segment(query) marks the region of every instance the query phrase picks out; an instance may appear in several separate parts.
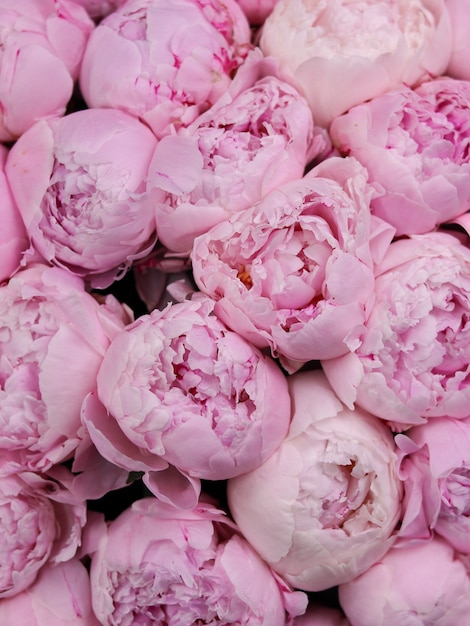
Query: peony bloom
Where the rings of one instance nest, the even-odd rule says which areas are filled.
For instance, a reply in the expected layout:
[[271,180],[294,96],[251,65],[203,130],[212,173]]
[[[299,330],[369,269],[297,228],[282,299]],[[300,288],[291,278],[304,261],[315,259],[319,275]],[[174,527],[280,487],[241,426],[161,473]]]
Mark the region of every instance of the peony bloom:
[[305,94],[311,106],[316,123],[327,127],[333,118],[345,112],[351,107],[399,86],[403,83],[412,86],[424,79],[444,73],[449,61],[452,37],[449,17],[443,0],[279,0],[263,26],[260,43],[263,53],[280,57],[293,81]]
[[125,272],[134,259],[142,257],[150,251],[156,239],[154,212],[146,190],[146,179],[149,165],[157,142],[150,130],[136,119],[119,110],[80,110],[60,119],[38,122],[23,135],[10,150],[6,166],[7,177],[31,241],[31,256],[36,252],[49,263],[65,268],[89,281],[94,288],[105,288]]
[[355,160],[332,157],[317,166],[302,179],[285,184],[272,191],[250,209],[237,213],[195,240],[192,257],[194,275],[199,288],[217,301],[215,313],[231,328],[259,347],[270,347],[274,355],[281,355],[287,368],[296,369],[286,361],[306,362],[313,359],[330,358],[346,353],[349,349],[345,341],[349,333],[366,320],[374,293],[373,262],[381,258],[393,235],[393,229],[370,215],[369,203],[373,190],[368,186],[366,170]]
[[173,129],[188,125],[222,95],[230,84],[232,75],[243,61],[250,47],[250,29],[245,16],[235,0],[129,0],[99,23],[90,39],[84,56],[80,78],[80,88],[89,107],[110,107],[124,110],[146,122],[159,138],[171,133]]
[[375,286],[376,300],[364,329],[351,339],[351,352],[344,357],[323,362],[323,368],[334,389],[345,404],[352,407],[355,402],[372,413],[394,424],[394,428],[403,430],[412,425],[423,423],[429,418],[441,416],[464,418],[470,415],[469,358],[470,326],[468,321],[470,309],[470,249],[451,233],[430,233],[392,242],[378,271]]
[[360,410],[351,411],[342,405],[320,371],[307,371],[290,375],[289,382],[293,406],[293,415],[289,433],[276,452],[259,468],[228,481],[228,499],[230,510],[242,533],[267,563],[291,585],[307,591],[319,591],[353,579],[381,558],[395,541],[394,533],[400,514],[402,488],[396,472],[396,454],[390,430],[378,419]]
[[4,625],[23,624],[30,626],[99,626],[99,622],[94,615],[91,606],[91,592],[88,572],[85,567],[80,561],[75,559],[56,565],[46,564],[41,571],[35,582],[29,588],[13,597],[0,600],[0,623]]
[[284,183],[301,177],[309,160],[313,141],[313,122],[311,113],[306,100],[292,87],[270,74],[269,62],[255,59],[245,64],[226,95],[178,136],[169,136],[162,139],[156,148],[149,172],[149,184],[156,202],[156,216],[159,239],[169,250],[189,253],[195,237],[206,232],[213,226],[227,219],[231,213],[248,208],[273,189]]
[[46,471],[53,465],[71,457],[81,438],[80,408],[84,397],[95,388],[97,371],[112,338],[129,320],[128,312],[110,295],[101,305],[85,291],[82,280],[62,270],[45,266],[31,266],[17,274],[0,290],[0,468],[3,473],[22,470]]
[[[57,564],[73,557],[80,542],[81,531],[86,521],[86,501],[77,501],[68,489],[71,477],[63,467],[63,483],[29,472],[8,476],[0,476],[0,535],[2,539],[0,550],[0,599],[11,597],[23,591],[33,583],[45,563]],[[3,625],[8,623],[0,620]]]
[[122,463],[116,453],[118,439],[111,435],[108,447],[103,447],[94,432],[106,433],[108,418],[114,419],[122,432],[146,456],[147,470],[153,470],[152,461],[164,467],[162,459],[192,477],[214,480],[225,479],[257,467],[271,455],[281,442],[288,430],[291,405],[285,377],[277,364],[235,333],[227,329],[213,314],[213,302],[207,298],[175,304],[141,317],[118,334],[107,351],[97,376],[97,395],[109,414],[104,421],[96,415],[96,406],[91,399],[84,409],[83,418],[103,455],[118,464]]
[[338,587],[340,603],[348,618],[353,626],[420,626],[424,625],[441,626],[467,626],[470,612],[470,580],[468,571],[449,545],[441,539],[436,538],[430,542],[402,545],[397,544],[380,561],[359,577]]
[[202,503],[190,511],[182,511],[164,504],[153,498],[146,498],[136,502],[111,523],[92,559],[91,569],[92,601],[95,614],[103,626],[126,626],[132,623],[152,624],[156,626],[185,626],[202,623],[207,624],[251,626],[284,626],[291,623],[285,611],[297,616],[305,610],[306,598],[302,593],[292,592],[281,583],[245,540],[240,537],[220,511]]
[[2,226],[0,232],[0,283],[6,280],[19,268],[21,260],[22,254],[28,247],[28,240],[25,228],[16,204],[12,196],[10,188],[4,172],[5,164],[8,153],[6,146],[0,145],[0,213]]
[[63,115],[73,92],[74,82],[78,77],[81,62],[88,38],[94,27],[93,23],[85,11],[71,0],[0,0],[0,22],[2,26],[0,36],[0,141],[10,141],[16,139],[38,120]]
[[470,126],[467,121],[470,109],[470,85],[467,81],[442,78],[424,83],[414,90],[405,87],[378,97],[367,103],[358,106],[333,121],[330,128],[330,134],[336,147],[343,153],[357,158],[368,170],[370,179],[381,191],[371,202],[372,212],[393,225],[397,235],[423,233],[433,230],[439,224],[462,214],[470,208],[470,157],[468,153]]
[[406,435],[401,434],[396,436],[396,443],[402,454],[400,473],[405,488],[403,520],[400,531],[400,536],[411,539],[429,538],[434,531],[443,536],[458,552],[470,554],[470,419],[458,420],[446,417],[434,419],[423,425],[417,426],[409,430]]
[[470,52],[470,44],[468,36],[468,32],[470,27],[470,4],[469,0],[446,0],[446,5],[450,18],[452,33],[452,45],[450,61],[447,67],[446,73],[458,79],[470,80],[470,68],[468,62],[468,56]]

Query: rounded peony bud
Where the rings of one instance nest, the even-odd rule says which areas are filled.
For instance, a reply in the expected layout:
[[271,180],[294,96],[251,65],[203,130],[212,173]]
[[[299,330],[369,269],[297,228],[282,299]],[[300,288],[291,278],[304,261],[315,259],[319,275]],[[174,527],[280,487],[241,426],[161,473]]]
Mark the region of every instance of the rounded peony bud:
[[202,502],[192,511],[181,511],[150,497],[136,502],[111,523],[92,559],[91,569],[92,601],[95,614],[103,626],[127,626],[131,614],[136,623],[164,626],[186,626],[190,624],[207,624],[251,626],[284,626],[291,623],[288,614],[297,615],[305,611],[306,597],[301,592],[293,592],[277,579],[269,568],[219,511]]
[[178,135],[163,138],[156,148],[149,172],[149,184],[156,202],[156,216],[159,239],[170,250],[189,254],[196,236],[205,233],[213,226],[227,219],[233,212],[248,208],[273,189],[284,183],[301,177],[311,156],[313,141],[313,120],[308,104],[295,88],[271,75],[268,62],[252,54],[232,83],[230,90],[192,124]]
[[395,430],[403,430],[433,417],[446,416],[460,419],[470,416],[470,396],[468,347],[470,341],[468,320],[470,309],[470,250],[458,237],[450,233],[439,232],[414,236],[393,242],[376,271],[375,291],[376,299],[363,329],[350,336],[351,354],[322,363],[324,371],[339,397],[350,407],[355,403],[392,424]]
[[89,281],[95,288],[105,288],[126,271],[133,260],[148,254],[156,239],[154,211],[146,190],[146,180],[148,169],[157,141],[149,129],[136,119],[121,111],[92,109],[74,112],[60,119],[38,122],[21,137],[10,150],[6,166],[7,177],[31,241],[30,254],[39,253],[47,262],[65,268]]
[[269,347],[274,355],[281,357],[283,365],[290,371],[309,360],[333,358],[349,351],[346,341],[350,331],[363,323],[368,314],[374,293],[374,262],[380,260],[393,235],[394,229],[377,218],[371,219],[369,201],[374,192],[367,182],[367,171],[354,159],[332,158],[323,161],[301,179],[289,182],[273,190],[251,208],[234,214],[195,240],[192,255],[194,277],[200,289],[217,301],[214,312],[231,328],[259,347]]
[[355,626],[395,626],[399,625],[467,626],[470,612],[470,576],[464,564],[450,546],[440,538],[422,543],[397,544],[376,564],[359,577],[338,587],[340,603],[350,622]]
[[450,57],[452,36],[449,18],[444,0],[278,0],[271,14],[267,17],[261,33],[260,46],[265,54],[280,57],[291,80],[305,93],[317,124],[328,127],[332,119],[356,105],[404,84],[413,86],[423,79],[442,74],[446,68]]
[[369,102],[355,107],[332,122],[330,132],[333,142],[342,153],[355,157],[367,168],[370,180],[378,190],[377,196],[371,200],[371,211],[395,227],[397,235],[430,232],[438,225],[462,214],[470,209],[470,159],[467,148],[470,137],[470,129],[461,121],[467,118],[470,107],[470,85],[467,81],[441,78],[423,83],[414,90],[405,87],[378,97]]
[[94,25],[84,9],[71,0],[0,0],[0,141],[10,141],[16,139],[38,120],[51,118],[63,115],[73,92],[74,82],[78,77],[81,62],[87,41]]
[[470,418],[457,420],[447,417],[433,419],[426,423],[407,430],[406,435],[400,434],[396,436],[396,443],[401,453],[400,474],[404,484],[403,517],[399,535],[408,539],[428,539],[435,531],[442,536],[460,553],[470,554]]
[[129,312],[110,295],[101,306],[84,288],[83,281],[63,270],[36,265],[18,272],[8,283],[0,288],[0,469],[4,472],[30,470],[45,471],[53,465],[71,457],[81,438],[80,410],[83,398],[96,387],[96,376],[104,354],[112,338],[129,320]]
[[2,541],[0,552],[0,599],[11,597],[23,591],[31,585],[46,562],[57,564],[73,557],[80,542],[81,531],[86,521],[86,502],[76,500],[68,490],[66,481],[70,482],[70,475],[63,467],[62,478],[65,476],[64,484],[29,472],[8,476],[0,476],[0,534]]
[[289,433],[276,452],[261,467],[228,481],[228,501],[231,513],[247,540],[278,574],[295,587],[308,591],[320,591],[353,579],[380,559],[395,541],[395,533],[401,510],[402,486],[397,475],[395,448],[391,432],[378,418],[359,410],[352,411],[343,407],[321,371],[307,371],[291,375],[288,380],[293,404],[293,415]]
[[88,43],[83,61],[80,78],[81,90],[88,106],[118,108],[140,118],[160,137],[171,134],[172,130],[186,126],[211,105],[225,92],[235,71],[243,61],[249,49],[250,31],[247,19],[235,0],[129,0],[99,23]]
[[39,626],[99,626],[99,622],[94,615],[91,606],[91,592],[88,572],[83,564],[77,559],[73,559],[66,562],[55,565],[46,564],[40,572],[35,582],[24,591],[10,598],[0,600],[0,623],[5,625],[20,624]]
[[[126,437],[147,456],[148,468],[152,469],[152,459],[163,459],[190,476],[212,480],[222,480],[257,467],[271,455],[281,442],[288,430],[291,403],[284,374],[276,363],[235,333],[227,329],[214,315],[212,301],[206,298],[174,304],[141,317],[118,334],[107,351],[97,376],[97,390],[99,398]],[[105,425],[85,410],[84,419],[91,419],[94,428],[105,432]],[[99,448],[111,461],[116,460],[112,439],[108,448]]]

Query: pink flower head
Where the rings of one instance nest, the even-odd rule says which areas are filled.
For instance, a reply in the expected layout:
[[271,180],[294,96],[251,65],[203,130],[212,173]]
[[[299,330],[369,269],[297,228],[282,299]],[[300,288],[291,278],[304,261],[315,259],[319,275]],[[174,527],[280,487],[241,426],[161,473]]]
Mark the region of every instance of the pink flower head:
[[323,368],[339,397],[351,408],[355,401],[360,406],[393,424],[394,428],[403,430],[412,425],[425,422],[429,418],[443,416],[464,418],[470,415],[470,363],[468,357],[470,341],[470,250],[455,236],[449,233],[430,233],[392,242],[378,270],[375,289],[376,300],[364,329],[351,339],[351,353],[343,357],[323,362]]
[[82,400],[96,386],[96,375],[111,338],[123,327],[129,318],[126,310],[110,295],[101,306],[85,289],[82,280],[62,270],[45,266],[31,266],[17,274],[5,285],[0,288],[0,467],[3,472],[30,470],[45,471],[53,465],[71,457],[80,440],[80,411]]
[[82,58],[88,38],[94,26],[86,11],[70,0],[0,0],[0,141],[9,141],[17,138],[38,120],[63,115],[72,95],[74,83],[78,76]]
[[19,268],[21,260],[22,254],[28,247],[28,240],[25,228],[16,204],[12,196],[10,188],[4,172],[5,163],[8,153],[6,146],[0,145],[0,214],[1,218],[0,241],[0,282],[6,280]]
[[[0,607],[4,598],[11,597],[23,591],[33,583],[40,570],[46,562],[57,564],[73,557],[80,542],[81,531],[86,521],[86,502],[75,500],[65,484],[28,472],[9,476],[0,475],[0,534],[2,538],[0,549]],[[67,470],[63,467],[66,482],[69,482]],[[3,625],[8,623],[0,621]]]
[[[156,149],[149,173],[149,185],[153,190],[156,203],[156,214],[159,239],[172,251],[189,253],[195,237],[228,218],[235,211],[246,209],[282,183],[301,177],[308,162],[313,141],[313,120],[308,104],[294,88],[270,74],[268,62],[257,58],[244,66],[232,84],[232,89],[179,136],[169,136],[162,139]],[[236,80],[248,74],[247,79]]]
[[276,363],[235,333],[227,329],[213,314],[213,302],[205,298],[171,305],[162,311],[156,310],[125,328],[115,339],[107,351],[98,374],[97,387],[99,398],[127,438],[149,457],[148,462],[154,457],[161,458],[191,476],[213,480],[225,479],[258,466],[274,452],[287,432],[290,419],[290,399],[284,374]]
[[446,5],[450,18],[452,30],[452,47],[450,61],[447,67],[446,73],[456,78],[466,80],[470,80],[470,67],[468,61],[468,56],[470,52],[470,42],[468,36],[470,25],[470,4],[469,0],[446,0]]
[[272,191],[250,209],[237,213],[195,240],[192,257],[194,275],[199,288],[216,300],[215,312],[227,325],[258,346],[271,348],[273,354],[298,362],[338,356],[348,351],[346,339],[351,330],[365,321],[374,293],[373,265],[389,244],[394,230],[378,219],[371,219],[369,203],[373,190],[368,186],[366,170],[354,159],[329,158],[309,172],[304,178],[283,185]]
[[446,542],[436,537],[432,541],[421,543],[397,544],[376,564],[356,579],[339,586],[339,595],[340,603],[350,622],[355,626],[395,626],[399,625],[467,626],[470,612],[470,579],[466,567]]
[[333,121],[330,128],[331,137],[341,152],[356,157],[367,169],[371,179],[381,191],[371,202],[372,212],[393,225],[397,235],[429,232],[439,224],[462,214],[470,208],[470,157],[468,153],[468,144],[470,140],[470,125],[467,121],[470,110],[470,85],[467,81],[443,78],[425,82],[414,90],[404,87],[399,90],[380,96],[367,103],[358,106]]
[[101,626],[93,613],[91,605],[91,590],[88,572],[83,564],[77,559],[73,559],[57,565],[45,564],[34,583],[24,591],[11,598],[5,598],[0,601],[0,623],[5,625],[22,624],[32,626]]
[[95,109],[75,112],[60,119],[38,122],[17,141],[10,151],[6,166],[6,173],[31,241],[31,255],[35,250],[49,263],[60,266],[90,281],[94,287],[103,288],[125,272],[133,260],[145,255],[151,248],[156,239],[153,207],[146,191],[146,180],[149,164],[157,142],[154,136],[146,126],[128,114],[115,110]]
[[228,499],[230,510],[241,531],[250,543],[275,571],[296,588],[311,591],[320,591],[352,579],[366,570],[383,556],[395,540],[394,530],[399,519],[402,490],[396,471],[396,455],[391,432],[380,420],[360,410],[351,411],[342,406],[321,371],[307,371],[289,376],[289,384],[294,410],[289,433],[276,452],[259,468],[228,481]]
[[222,95],[230,84],[232,75],[243,61],[249,49],[250,31],[246,18],[235,0],[130,0],[99,23],[90,39],[83,60],[80,83],[85,100],[90,107],[110,107],[122,109],[144,120],[159,138],[172,132],[172,128],[188,125]]
[[406,435],[397,435],[396,442],[403,456],[400,466],[400,475],[404,483],[405,494],[403,519],[400,531],[400,536],[411,539],[425,539],[430,537],[434,531],[441,535],[459,552],[470,554],[470,419],[457,420],[447,417],[437,418],[409,430]]
[[91,569],[92,601],[95,613],[103,626],[126,626],[131,623],[152,624],[156,626],[187,626],[191,624],[207,624],[251,626],[284,626],[292,623],[285,610],[295,616],[305,610],[306,599],[303,593],[292,592],[279,582],[268,567],[219,511],[202,503],[190,511],[182,511],[164,504],[153,498],[146,498],[136,502],[111,523],[92,559]]
[[405,83],[411,87],[427,77],[443,74],[450,58],[452,36],[449,18],[444,0],[279,0],[271,14],[267,17],[262,30],[260,45],[265,54],[279,56],[292,79],[307,96],[317,124],[327,127],[333,118],[354,106]]

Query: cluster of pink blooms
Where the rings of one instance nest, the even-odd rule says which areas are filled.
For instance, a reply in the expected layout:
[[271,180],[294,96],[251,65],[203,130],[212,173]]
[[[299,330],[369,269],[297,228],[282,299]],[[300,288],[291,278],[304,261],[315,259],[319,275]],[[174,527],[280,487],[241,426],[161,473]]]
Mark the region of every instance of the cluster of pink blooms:
[[470,38],[470,0],[0,0],[0,625],[45,626],[469,626],[470,605]]

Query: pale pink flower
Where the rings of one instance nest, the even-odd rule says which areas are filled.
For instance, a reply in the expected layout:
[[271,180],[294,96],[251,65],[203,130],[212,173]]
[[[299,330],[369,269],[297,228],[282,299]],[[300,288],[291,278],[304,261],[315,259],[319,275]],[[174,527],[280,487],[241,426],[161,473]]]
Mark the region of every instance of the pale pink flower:
[[71,476],[66,469],[62,467],[61,477],[63,482],[29,472],[8,476],[0,475],[0,533],[2,540],[0,547],[0,599],[11,597],[24,590],[33,583],[40,570],[47,562],[55,564],[71,559],[75,554],[80,543],[81,532],[86,520],[86,502],[75,498],[69,490]]
[[10,150],[5,171],[31,242],[30,255],[38,254],[47,262],[65,268],[89,281],[94,287],[104,288],[123,275],[134,259],[142,257],[149,252],[156,240],[154,211],[145,187],[148,169],[157,141],[151,131],[134,117],[117,110],[94,109],[75,112],[61,118],[37,123],[21,136]]
[[136,502],[111,523],[92,559],[91,569],[92,601],[95,613],[103,626],[126,626],[137,622],[159,626],[186,626],[199,623],[224,625],[257,626],[285,626],[292,623],[291,618],[305,611],[306,599],[304,594],[290,591],[285,584],[277,580],[273,573],[221,512],[203,503],[189,511],[182,511],[164,504],[153,498],[146,498]]
[[22,624],[32,626],[99,626],[99,622],[94,615],[91,605],[91,590],[88,572],[83,564],[77,559],[73,559],[56,565],[47,564],[42,568],[35,582],[25,590],[13,597],[2,599],[0,603],[0,623],[5,625]]
[[304,93],[311,106],[316,123],[327,127],[332,119],[351,107],[399,86],[403,83],[412,86],[429,77],[439,75],[445,71],[450,57],[452,36],[449,18],[444,0],[279,0],[271,14],[267,17],[262,30],[260,45],[264,53],[280,57],[288,74]]
[[232,75],[243,61],[250,47],[250,31],[247,19],[235,0],[129,0],[99,23],[91,36],[84,56],[80,78],[81,91],[89,107],[110,107],[122,109],[144,120],[159,138],[172,132],[172,128],[188,125],[222,95],[230,84]]
[[442,78],[424,82],[414,90],[404,87],[352,108],[349,112],[332,121],[330,134],[335,145],[342,153],[356,157],[367,169],[371,180],[380,192],[371,202],[372,212],[393,225],[397,235],[429,232],[440,224],[461,215],[470,208],[470,158],[468,152],[470,137],[470,126],[467,121],[470,108],[470,85],[467,81]]
[[343,406],[320,371],[307,371],[291,375],[288,380],[293,404],[293,415],[289,433],[276,452],[259,468],[228,481],[228,501],[230,510],[243,535],[272,568],[294,587],[309,591],[319,591],[353,579],[383,557],[395,540],[401,509],[402,487],[396,471],[396,452],[391,432],[378,418],[358,409],[352,411]]
[[427,539],[435,532],[442,536],[459,552],[470,554],[470,419],[458,420],[446,417],[432,419],[425,424],[417,426],[409,430],[406,435],[400,434],[396,436],[396,443],[401,452],[400,476],[404,484],[404,513],[399,536],[411,539]]
[[112,435],[107,448],[95,430],[106,436],[108,418],[115,419],[124,436],[142,452],[149,471],[154,469],[153,463],[165,467],[164,460],[191,477],[219,480],[242,473],[258,466],[274,452],[287,432],[291,405],[285,377],[280,368],[273,360],[223,325],[213,314],[213,302],[206,298],[174,304],[141,317],[117,335],[105,355],[97,377],[97,394],[109,414],[105,422],[96,415],[93,403],[84,406],[83,418],[103,454],[113,462],[122,463],[116,451],[120,441]]
[[350,626],[350,624],[346,617],[337,609],[319,605],[312,602],[309,606],[305,614],[295,619],[294,626]]
[[294,87],[276,78],[276,65],[253,53],[241,69],[228,90],[211,108],[177,136],[169,136],[162,139],[156,149],[149,171],[149,185],[156,203],[156,216],[159,239],[170,250],[189,254],[195,237],[228,218],[232,212],[248,208],[272,190],[285,182],[300,178],[314,152],[313,119],[307,103]]
[[236,0],[243,10],[250,24],[256,26],[262,25],[265,20],[273,9],[278,0]]
[[10,141],[17,138],[38,120],[63,115],[73,92],[74,82],[78,77],[81,62],[87,41],[94,25],[84,9],[71,0],[0,0],[0,141]]
[[346,340],[352,329],[364,323],[374,296],[374,262],[380,259],[391,241],[394,230],[380,219],[371,217],[369,203],[374,190],[367,184],[367,172],[356,160],[331,157],[313,169],[303,178],[287,183],[273,190],[251,208],[234,214],[195,240],[192,255],[194,277],[199,288],[217,301],[215,313],[231,328],[259,347],[269,347],[274,355],[282,357],[284,365],[291,370],[307,360],[336,357],[349,351]]
[[0,290],[0,469],[4,472],[30,470],[45,471],[53,465],[71,457],[82,437],[80,417],[81,404],[86,395],[95,388],[98,369],[112,338],[129,320],[129,312],[110,295],[101,305],[86,291],[82,280],[61,269],[44,266],[31,266],[18,273]]
[[449,233],[439,232],[415,236],[392,243],[377,271],[375,286],[376,300],[364,329],[350,336],[351,351],[348,355],[322,363],[324,371],[340,398],[351,408],[355,403],[392,424],[395,429],[402,430],[431,418],[442,416],[464,418],[470,415],[470,365],[468,357],[470,337],[470,250],[458,237]]
[[450,545],[437,537],[431,541],[422,543],[396,544],[380,561],[354,580],[339,586],[340,603],[350,622],[355,626],[423,626],[467,626],[470,612],[470,581],[469,574],[464,564],[454,552]]

